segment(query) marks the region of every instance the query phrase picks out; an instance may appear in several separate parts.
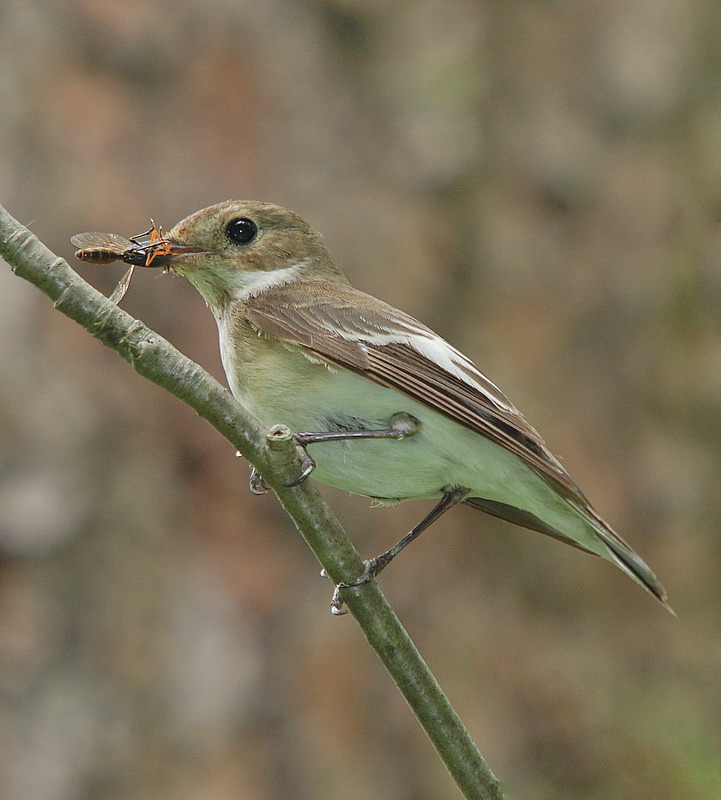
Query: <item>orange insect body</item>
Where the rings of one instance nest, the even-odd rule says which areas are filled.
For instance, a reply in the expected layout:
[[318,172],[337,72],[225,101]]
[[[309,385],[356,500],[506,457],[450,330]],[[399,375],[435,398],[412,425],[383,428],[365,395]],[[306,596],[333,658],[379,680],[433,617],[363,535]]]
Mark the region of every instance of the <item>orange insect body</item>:
[[[93,232],[78,234],[72,237],[71,242],[80,248],[75,254],[78,259],[88,262],[99,264],[108,264],[120,260],[138,266],[144,266],[149,267],[158,256],[170,255],[171,251],[171,245],[165,238],[161,227],[157,227],[151,219],[152,225],[149,230],[128,239],[117,234]],[[149,235],[150,241],[144,241]]]
[[71,241],[78,249],[75,254],[76,258],[83,261],[96,264],[109,264],[119,260],[132,265],[109,298],[116,304],[126,292],[136,266],[150,267],[158,257],[169,255],[172,251],[170,243],[165,239],[162,227],[157,227],[151,218],[151,228],[146,232],[133,236],[128,239],[117,234],[92,232],[78,234],[72,237]]
[[155,222],[149,232],[151,236],[150,244],[141,249],[146,251],[146,260],[144,266],[149,267],[158,256],[170,255],[172,251],[170,243],[165,238],[161,227],[158,229],[155,228]]

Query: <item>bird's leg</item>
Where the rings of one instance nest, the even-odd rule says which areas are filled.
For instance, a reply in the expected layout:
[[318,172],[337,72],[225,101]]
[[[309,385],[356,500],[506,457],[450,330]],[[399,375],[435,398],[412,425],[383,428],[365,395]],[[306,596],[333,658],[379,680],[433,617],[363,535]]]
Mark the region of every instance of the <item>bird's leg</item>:
[[456,487],[451,489],[447,489],[438,503],[427,515],[392,547],[378,556],[364,562],[365,566],[364,572],[357,578],[351,581],[337,584],[331,602],[331,609],[334,614],[343,614],[343,600],[339,593],[341,589],[353,587],[362,585],[372,580],[409,544],[449,509],[463,501],[468,494],[469,490],[463,487]]
[[303,469],[299,477],[290,482],[285,486],[296,486],[303,482],[310,474],[315,467],[315,463],[312,458],[307,452],[307,445],[325,442],[367,439],[391,439],[400,440],[414,435],[420,430],[421,424],[415,417],[404,412],[400,412],[393,415],[390,419],[391,427],[386,429],[370,430],[365,429],[344,431],[318,432],[303,432],[294,434],[295,441],[302,448],[302,465]]
[[[315,467],[315,462],[306,449],[308,445],[322,442],[364,439],[393,439],[398,440],[410,437],[420,431],[421,423],[415,417],[404,412],[399,412],[390,417],[391,427],[386,429],[370,430],[363,429],[347,431],[319,432],[303,432],[294,434],[294,438],[301,451],[301,474],[295,479],[284,485],[287,487],[297,486],[306,480]],[[249,482],[251,493],[257,495],[265,494],[269,489],[268,485],[263,477],[253,465],[251,471]]]
[[341,589],[361,585],[368,582],[377,576],[399,553],[448,510],[463,500],[467,495],[469,490],[463,487],[457,487],[446,490],[441,499],[430,512],[392,547],[378,556],[365,562],[365,569],[361,576],[347,583],[338,584]]

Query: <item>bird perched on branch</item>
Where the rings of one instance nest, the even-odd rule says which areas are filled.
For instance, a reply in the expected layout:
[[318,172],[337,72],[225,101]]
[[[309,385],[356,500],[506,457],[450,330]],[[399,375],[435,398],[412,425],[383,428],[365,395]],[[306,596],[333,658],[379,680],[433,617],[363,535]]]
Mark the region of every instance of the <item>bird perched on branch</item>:
[[347,585],[359,585],[375,577],[401,549],[451,507],[462,502],[489,514],[548,535],[613,562],[666,605],[666,592],[650,568],[596,511],[536,431],[506,397],[468,358],[419,321],[382,301],[353,288],[328,251],[320,234],[294,212],[268,203],[229,201],[198,211],[174,226],[152,262],[187,278],[204,297],[218,324],[222,361],[232,392],[265,426],[286,423],[309,454],[308,462],[318,480],[387,505],[414,499],[436,499],[436,507],[390,550],[367,562],[365,572]]

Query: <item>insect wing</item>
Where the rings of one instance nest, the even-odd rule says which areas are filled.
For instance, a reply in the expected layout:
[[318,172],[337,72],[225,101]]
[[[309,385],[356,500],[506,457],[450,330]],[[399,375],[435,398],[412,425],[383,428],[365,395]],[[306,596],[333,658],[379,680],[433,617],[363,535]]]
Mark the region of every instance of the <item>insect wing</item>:
[[122,300],[128,289],[135,269],[135,265],[132,265],[127,271],[112,293],[109,298],[110,302],[117,305]]
[[118,234],[111,233],[91,232],[86,232],[77,234],[71,237],[71,243],[79,249],[97,249],[97,248],[118,250],[121,253],[132,246],[130,240]]
[[111,263],[117,260],[121,260],[124,251],[132,246],[130,240],[118,234],[95,232],[87,232],[71,236],[71,243],[79,248],[75,255],[80,260],[101,264]]

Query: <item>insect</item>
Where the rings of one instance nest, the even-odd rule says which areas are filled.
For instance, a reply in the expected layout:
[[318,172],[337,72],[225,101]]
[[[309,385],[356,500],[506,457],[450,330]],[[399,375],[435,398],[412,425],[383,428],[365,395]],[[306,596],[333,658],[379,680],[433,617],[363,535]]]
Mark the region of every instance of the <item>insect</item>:
[[129,238],[113,233],[87,232],[74,235],[70,240],[78,249],[75,254],[77,259],[96,264],[107,264],[122,261],[131,265],[108,299],[115,304],[119,303],[127,291],[136,266],[150,267],[159,256],[169,255],[171,251],[170,243],[165,239],[162,228],[157,226],[151,218],[151,228],[147,231]]

